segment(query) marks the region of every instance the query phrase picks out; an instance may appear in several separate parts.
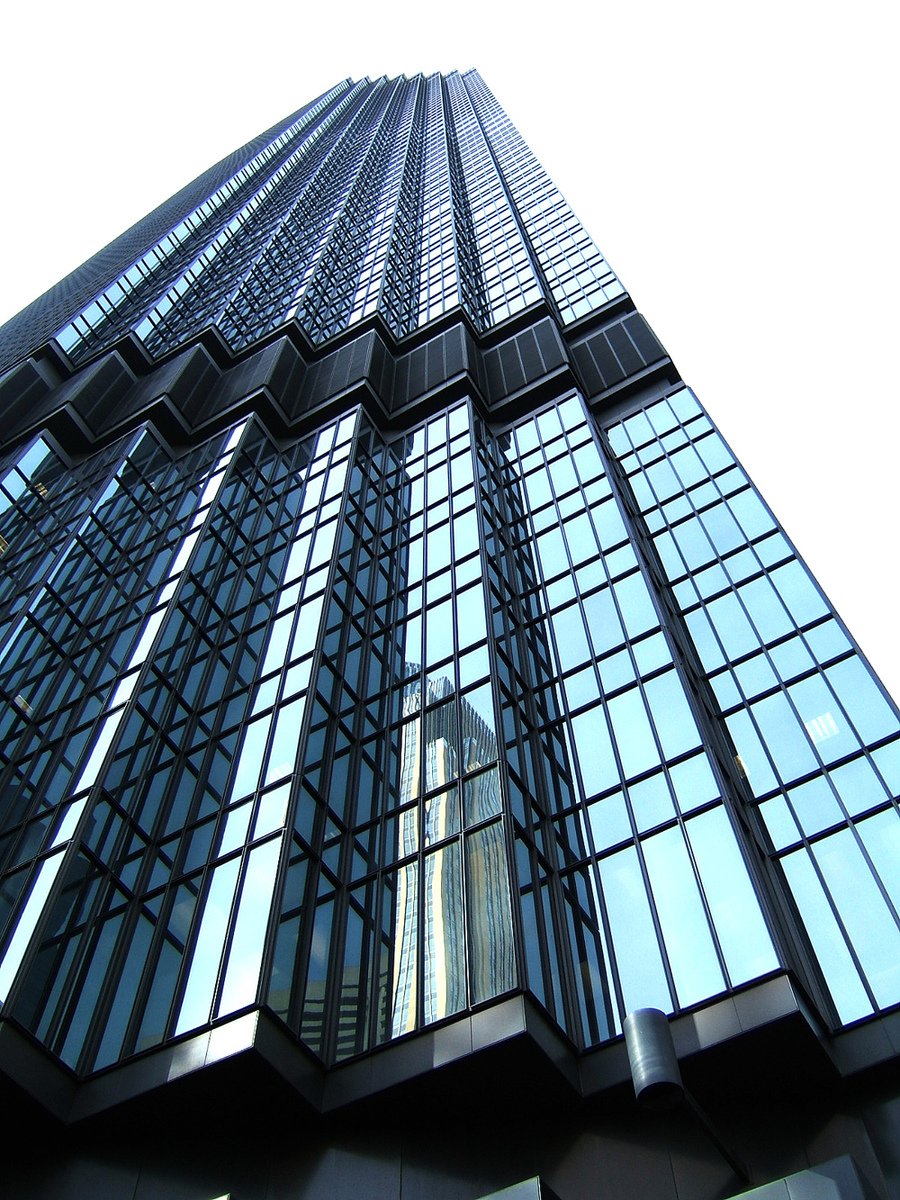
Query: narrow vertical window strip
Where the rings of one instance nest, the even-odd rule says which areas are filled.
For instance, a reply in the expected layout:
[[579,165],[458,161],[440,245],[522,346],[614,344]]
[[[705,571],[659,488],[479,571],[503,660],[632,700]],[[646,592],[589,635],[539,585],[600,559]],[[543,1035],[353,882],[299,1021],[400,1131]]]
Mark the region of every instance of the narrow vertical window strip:
[[[127,707],[132,690],[121,691],[121,681],[136,678],[151,652],[153,641],[140,635],[119,678],[113,685],[103,713],[95,727],[90,751],[52,842],[53,855],[44,861],[34,886],[20,913],[12,939],[0,963],[0,980],[4,981],[4,998],[27,952],[30,941],[48,901],[52,885],[74,840],[82,816],[87,806],[90,791],[99,776]],[[215,499],[248,421],[244,420],[233,430],[220,456],[207,473],[206,482],[201,488],[187,538],[173,549],[170,565],[156,596],[168,597],[156,614],[151,614],[150,623],[157,634],[173,601],[177,583],[188,561],[180,552],[186,541],[194,545],[208,517]],[[82,526],[82,531],[119,484],[126,464],[123,464],[92,509]],[[144,434],[143,430],[129,448],[132,454]],[[75,543],[74,538],[63,554],[67,557]],[[219,480],[212,489],[207,485],[208,480]],[[51,575],[57,573],[62,563],[58,561]],[[113,709],[113,700],[121,706]]]

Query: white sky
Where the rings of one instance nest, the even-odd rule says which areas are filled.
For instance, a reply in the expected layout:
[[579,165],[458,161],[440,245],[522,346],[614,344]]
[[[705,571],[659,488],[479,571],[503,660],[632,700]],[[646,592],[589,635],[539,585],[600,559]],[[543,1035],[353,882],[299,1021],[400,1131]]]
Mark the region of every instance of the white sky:
[[0,188],[0,321],[11,315],[203,169],[342,78],[477,67],[581,218],[757,483],[888,686],[900,699],[900,633],[898,629],[898,382],[890,357],[900,323],[897,144],[900,79],[896,55],[899,11],[889,0],[756,0],[755,4],[646,0],[566,6],[440,0],[388,5],[350,1],[309,6],[266,0],[160,0],[140,6],[102,0],[19,4],[4,18],[0,100],[5,136],[6,183]]

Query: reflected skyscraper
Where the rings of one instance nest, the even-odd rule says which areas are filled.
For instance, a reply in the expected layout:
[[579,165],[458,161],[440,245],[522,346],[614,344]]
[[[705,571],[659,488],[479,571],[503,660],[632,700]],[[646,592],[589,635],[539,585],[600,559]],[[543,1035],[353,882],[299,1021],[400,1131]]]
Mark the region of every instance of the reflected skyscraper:
[[[45,1144],[40,1161],[12,1155],[14,1195],[306,1199],[347,1194],[476,1200],[517,1184],[523,1195],[723,1197],[802,1172],[804,1195],[897,1196],[898,1101],[889,1077],[900,1046],[900,721],[893,705],[775,519],[618,280],[477,73],[342,82],[201,176],[10,322],[1,333],[3,438],[0,465],[0,1070],[23,1121]],[[647,1006],[666,1012],[686,1081],[719,1127],[714,1139],[686,1108],[651,1121],[633,1105],[621,1030],[628,1014]],[[748,1164],[741,1180],[715,1138]]]

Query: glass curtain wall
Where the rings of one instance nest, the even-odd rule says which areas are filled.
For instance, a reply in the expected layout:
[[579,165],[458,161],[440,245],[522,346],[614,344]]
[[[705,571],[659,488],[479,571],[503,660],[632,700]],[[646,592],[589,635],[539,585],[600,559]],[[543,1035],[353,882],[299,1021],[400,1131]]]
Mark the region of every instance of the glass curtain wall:
[[682,1011],[782,968],[793,968],[837,1024],[864,1018],[900,999],[897,867],[900,724],[868,668],[694,396],[684,387],[600,428],[575,392],[504,428],[491,428],[470,401],[459,401],[409,431],[385,435],[356,409],[286,446],[250,418],[193,449],[174,449],[148,427],[74,465],[46,434],[19,451],[0,473],[1,913],[0,996],[8,1012],[73,1068],[90,1072],[263,1003],[325,1061],[340,1060],[525,987],[577,1045],[602,1043],[636,1006]]
[[900,725],[895,709],[802,562],[693,394],[681,387],[608,428],[609,443],[658,560],[665,585],[687,627],[745,781],[741,797],[758,816],[757,827],[808,936],[840,1023],[847,1023],[896,1003],[900,997],[900,827],[896,799],[900,785]]

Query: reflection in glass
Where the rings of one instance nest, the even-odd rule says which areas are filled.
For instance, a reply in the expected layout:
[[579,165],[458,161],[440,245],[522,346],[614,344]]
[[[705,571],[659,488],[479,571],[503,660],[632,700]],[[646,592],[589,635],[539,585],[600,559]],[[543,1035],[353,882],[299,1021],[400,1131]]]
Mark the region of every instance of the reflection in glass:
[[464,820],[467,828],[479,822],[500,814],[501,806],[499,774],[496,768],[465,780],[463,787],[463,800]]
[[276,838],[252,850],[248,857],[218,1011],[221,1016],[252,1003],[256,996],[278,860],[282,839]]
[[393,946],[391,1036],[395,1037],[416,1027],[419,898],[418,893],[418,861],[413,861],[397,871],[395,877],[391,932],[391,942]]
[[459,841],[455,841],[425,856],[423,863],[424,885],[422,920],[424,925],[424,1021],[428,1023],[457,1011],[466,1005],[466,989],[464,923],[460,853]]
[[512,988],[516,983],[514,940],[511,916],[506,852],[502,822],[498,821],[466,836],[466,853],[467,909],[469,928],[470,973],[473,1003],[478,1003]]
[[208,1019],[237,879],[241,858],[234,858],[216,868],[209,885],[194,949],[190,970],[175,1029],[177,1035],[205,1023]]
[[424,846],[429,846],[459,832],[460,828],[459,797],[458,788],[454,787],[426,799],[424,806]]

